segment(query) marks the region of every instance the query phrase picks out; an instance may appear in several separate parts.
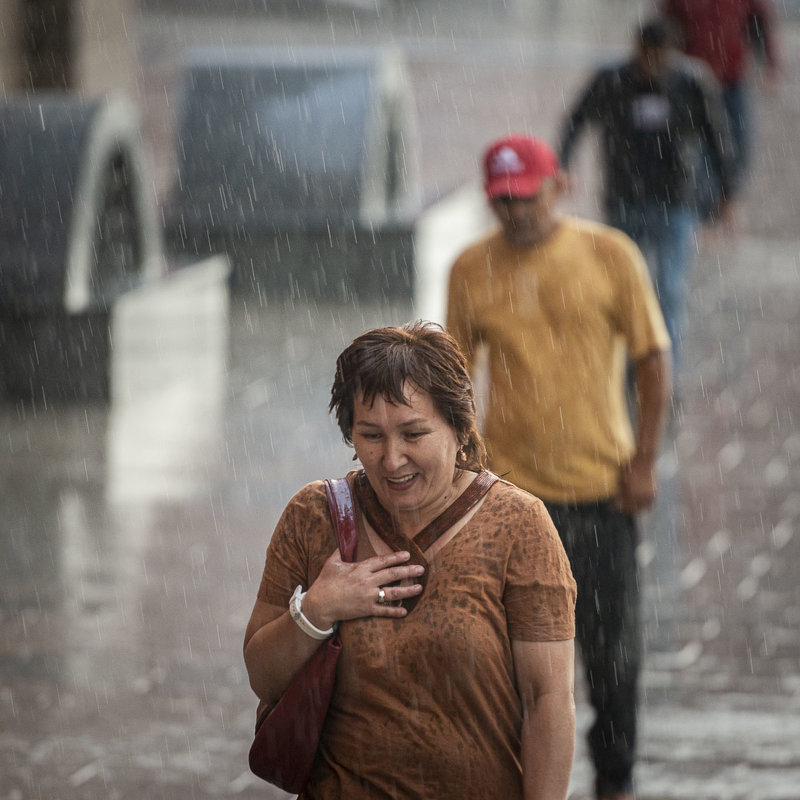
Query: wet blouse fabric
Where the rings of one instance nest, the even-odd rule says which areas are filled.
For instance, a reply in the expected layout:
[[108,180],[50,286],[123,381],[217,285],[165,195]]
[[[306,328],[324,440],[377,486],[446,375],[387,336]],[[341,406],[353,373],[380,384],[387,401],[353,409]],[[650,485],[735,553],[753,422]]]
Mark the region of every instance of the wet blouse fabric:
[[[371,798],[447,800],[451,798],[522,798],[520,759],[521,709],[514,681],[511,640],[555,641],[573,638],[575,586],[563,548],[541,501],[505,481],[497,481],[472,519],[429,562],[429,582],[421,601],[405,619],[369,618],[345,622],[340,628],[343,644],[335,691],[311,782],[302,796],[303,800],[331,800]],[[336,545],[322,482],[312,483],[297,493],[285,510],[270,541],[259,599],[285,608],[296,585],[309,586]],[[374,554],[362,527],[360,533],[358,560]]]

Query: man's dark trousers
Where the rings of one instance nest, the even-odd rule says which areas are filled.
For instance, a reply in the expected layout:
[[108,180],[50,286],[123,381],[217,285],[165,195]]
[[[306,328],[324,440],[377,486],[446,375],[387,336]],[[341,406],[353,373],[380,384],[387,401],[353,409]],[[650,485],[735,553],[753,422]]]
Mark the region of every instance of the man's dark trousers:
[[632,790],[632,775],[635,758],[637,697],[642,645],[641,638],[638,571],[636,553],[639,538],[638,529],[634,518],[617,510],[611,500],[568,505],[545,503],[566,550],[578,588],[576,611],[576,636],[585,671],[587,686],[596,717],[587,737],[596,772],[598,796]]

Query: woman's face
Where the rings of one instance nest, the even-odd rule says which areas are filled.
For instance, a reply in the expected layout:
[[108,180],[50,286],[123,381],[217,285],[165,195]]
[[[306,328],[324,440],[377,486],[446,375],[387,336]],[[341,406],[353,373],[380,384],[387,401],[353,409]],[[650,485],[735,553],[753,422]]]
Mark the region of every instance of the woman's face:
[[377,395],[372,403],[365,403],[361,395],[357,396],[354,405],[352,440],[358,457],[381,504],[401,522],[405,518],[413,518],[424,525],[438,515],[454,498],[453,488],[456,456],[459,446],[457,434],[436,409],[430,394],[407,382],[404,387],[405,404],[394,404]]

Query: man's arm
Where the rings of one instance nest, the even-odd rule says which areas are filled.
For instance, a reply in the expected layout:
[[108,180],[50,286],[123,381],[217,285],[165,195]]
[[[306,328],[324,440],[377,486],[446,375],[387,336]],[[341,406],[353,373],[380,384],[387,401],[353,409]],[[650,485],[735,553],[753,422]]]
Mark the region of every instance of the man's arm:
[[518,690],[522,705],[523,716],[521,757],[525,800],[566,800],[575,746],[574,661],[574,646],[572,640],[553,642],[534,642],[512,641],[512,649]]
[[579,137],[584,127],[596,112],[603,79],[601,72],[589,84],[567,114],[562,127],[558,152],[560,164],[564,170],[568,170],[573,151]]
[[648,508],[656,498],[656,465],[668,400],[671,392],[671,355],[669,351],[654,351],[634,362],[637,410],[638,414],[636,450],[630,461],[622,467],[617,504],[622,511],[633,514]]
[[725,205],[731,200],[736,189],[731,180],[734,165],[732,161],[733,152],[732,135],[724,105],[721,86],[704,62],[692,61],[694,68],[691,77],[698,100],[696,104],[700,113],[699,124],[700,134],[705,145],[706,151],[719,178],[720,186],[720,203],[722,208],[716,210],[715,216],[720,216]]

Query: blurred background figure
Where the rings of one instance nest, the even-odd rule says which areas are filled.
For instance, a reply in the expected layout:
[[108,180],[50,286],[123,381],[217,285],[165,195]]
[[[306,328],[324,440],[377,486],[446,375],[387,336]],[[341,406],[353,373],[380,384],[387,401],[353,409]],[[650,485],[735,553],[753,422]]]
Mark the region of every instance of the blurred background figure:
[[709,66],[722,86],[722,93],[733,141],[731,184],[734,189],[739,187],[749,166],[752,141],[751,113],[746,84],[751,51],[755,51],[764,60],[767,80],[770,85],[777,85],[779,66],[778,50],[773,8],[770,0],[662,0],[663,17],[675,28],[678,46],[688,55],[700,59]]
[[577,140],[586,126],[596,126],[600,133],[600,155],[603,173],[603,204],[607,222],[628,234],[650,259],[656,289],[672,343],[675,366],[679,364],[685,312],[688,272],[695,248],[694,238],[698,219],[695,174],[701,148],[705,148],[721,181],[724,198],[715,210],[715,216],[722,217],[731,191],[729,162],[723,145],[725,125],[717,88],[688,65],[672,57],[667,25],[656,19],[637,29],[632,56],[623,63],[601,68],[592,77],[567,115],[562,128],[560,153],[563,169],[568,169]]

